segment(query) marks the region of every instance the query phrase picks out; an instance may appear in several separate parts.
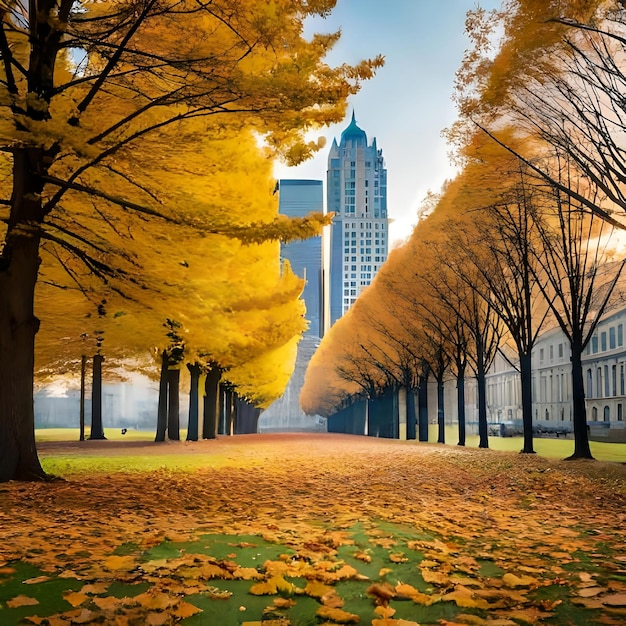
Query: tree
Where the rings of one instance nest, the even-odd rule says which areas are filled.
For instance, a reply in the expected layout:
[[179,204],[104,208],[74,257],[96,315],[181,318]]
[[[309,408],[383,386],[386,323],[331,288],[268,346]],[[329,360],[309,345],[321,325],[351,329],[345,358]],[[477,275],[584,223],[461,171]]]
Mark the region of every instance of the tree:
[[[626,154],[623,148],[622,133],[626,112],[623,96],[626,86],[626,77],[621,62],[626,46],[626,12],[620,3],[595,0],[581,3],[574,0],[559,3],[517,0],[506,3],[503,13],[490,15],[474,13],[468,24],[468,31],[475,43],[458,74],[457,93],[463,123],[470,121],[512,152],[540,179],[559,189],[604,219],[614,219],[610,205],[605,202],[593,203],[604,198],[622,211],[626,211],[626,197],[622,183],[626,174]],[[580,195],[574,185],[556,175],[549,161],[535,158],[547,148],[558,149],[598,193]],[[497,26],[504,33],[499,51],[490,63],[485,57],[485,32]],[[499,136],[498,128],[502,119],[534,141],[515,145]]]
[[[42,242],[72,252],[91,273],[104,277],[129,278],[119,265],[102,261],[102,230],[133,213],[142,220],[157,218],[174,224],[192,221],[196,227],[225,231],[225,223],[215,225],[211,215],[188,212],[187,206],[165,207],[158,189],[134,177],[138,162],[164,155],[155,172],[171,169],[175,175],[195,137],[202,134],[204,120],[214,116],[238,118],[267,138],[268,146],[294,162],[305,158],[317,147],[302,140],[303,130],[342,119],[347,97],[383,63],[380,58],[334,69],[322,62],[326,53],[339,38],[339,33],[314,36],[309,42],[302,37],[303,19],[312,14],[326,14],[335,1],[282,0],[279,6],[255,0],[242,4],[233,0],[219,0],[206,4],[147,1],[90,5],[60,0],[27,5],[12,2],[4,7],[0,40],[0,101],[4,111],[0,125],[0,141],[6,160],[1,167],[12,172],[10,189],[1,201],[9,209],[2,216],[4,227],[0,267],[0,480],[45,478],[35,450],[32,398],[35,336],[40,325],[34,313],[34,294],[39,272]],[[86,233],[78,216],[90,212],[99,229]],[[116,259],[133,265],[118,247]],[[162,147],[170,151],[166,160]],[[177,177],[179,188],[185,180]]]
[[[601,318],[610,305],[613,292],[623,270],[626,259],[612,263],[608,262],[613,244],[614,227],[588,209],[586,204],[575,202],[572,195],[559,188],[553,189],[541,208],[541,213],[535,212],[534,218],[542,241],[537,272],[539,285],[557,323],[569,341],[571,354],[574,442],[574,452],[568,459],[592,458],[588,439],[582,360],[582,355]],[[568,163],[562,163],[560,176],[566,177],[569,171]],[[574,183],[568,179],[567,186],[574,189]],[[584,190],[579,186],[576,193],[585,194]]]
[[[473,270],[469,273],[458,272],[461,280],[477,274],[480,281],[468,281],[468,287],[478,290],[479,295],[492,306],[505,327],[509,339],[515,344],[519,358],[524,443],[521,453],[533,453],[532,378],[532,351],[549,309],[541,297],[541,274],[537,248],[541,249],[541,242],[534,219],[537,209],[537,195],[541,193],[528,175],[525,166],[496,147],[488,145],[478,147],[474,162],[468,163],[460,177],[464,182],[461,201],[469,218],[480,225],[475,230],[464,224],[456,232],[456,252]],[[477,186],[480,190],[472,192],[472,188]]]

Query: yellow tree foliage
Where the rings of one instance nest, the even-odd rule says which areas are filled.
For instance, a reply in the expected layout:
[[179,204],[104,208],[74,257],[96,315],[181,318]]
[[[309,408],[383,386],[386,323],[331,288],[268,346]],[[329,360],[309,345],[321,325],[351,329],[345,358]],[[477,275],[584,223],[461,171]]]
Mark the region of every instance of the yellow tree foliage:
[[[91,354],[95,348],[93,338],[96,329],[104,331],[104,350],[111,368],[122,366],[124,360],[137,360],[147,366],[150,354],[159,354],[168,344],[163,327],[164,319],[172,319],[182,324],[186,362],[217,362],[225,369],[233,368],[228,377],[241,394],[265,402],[280,395],[294,363],[293,339],[300,336],[305,327],[303,302],[299,299],[303,286],[302,280],[294,275],[287,263],[281,267],[277,242],[247,243],[222,235],[212,235],[175,225],[159,225],[149,222],[131,229],[131,237],[124,235],[125,253],[134,257],[142,268],[137,287],[121,286],[132,297],[124,298],[85,276],[71,280],[72,258],[50,258],[38,288],[38,307],[44,321],[37,348],[38,369],[42,374],[65,373],[72,367],[76,370],[82,352]],[[231,215],[233,224],[250,218],[239,209],[253,207],[257,223],[270,221],[277,215],[277,199],[272,195],[271,162],[261,154],[252,136],[241,133],[218,141],[208,141],[200,162],[206,165],[211,156],[214,160],[211,177],[193,176],[193,161],[188,162],[190,173],[185,193],[193,193],[198,182],[197,201],[210,200],[224,217]],[[271,384],[264,383],[264,390],[255,391],[253,380],[262,379],[261,371]],[[64,252],[46,244],[44,250],[60,255]],[[264,366],[262,357],[266,352],[270,357]],[[98,306],[106,315],[98,316]],[[78,286],[87,291],[88,300]],[[145,284],[151,288],[143,295]]]
[[[44,477],[35,452],[32,398],[35,335],[40,325],[34,313],[34,295],[40,267],[40,244],[50,244],[50,253],[71,269],[75,282],[94,275],[109,281],[113,293],[123,285],[127,295],[148,294],[153,283],[175,285],[181,270],[161,258],[168,271],[158,274],[147,269],[146,258],[127,240],[156,234],[149,257],[154,260],[168,243],[194,239],[189,233],[202,230],[206,236],[218,234],[256,242],[292,236],[290,224],[257,216],[250,195],[243,197],[238,217],[212,210],[219,204],[205,194],[178,192],[199,175],[197,166],[189,178],[185,164],[208,135],[245,127],[264,137],[271,153],[297,163],[318,147],[303,140],[308,129],[343,119],[347,98],[382,65],[382,58],[331,68],[323,59],[339,38],[339,32],[303,38],[303,22],[309,15],[328,13],[335,0],[215,1],[209,3],[114,0],[98,3],[77,3],[72,0],[46,0],[26,7],[16,1],[2,4],[0,38],[0,141],[3,157],[0,174],[6,182],[2,196],[3,245],[0,254],[0,436],[0,480]],[[322,222],[316,217],[308,223],[293,225],[296,232],[312,234]],[[184,234],[171,232],[169,225],[182,226]],[[180,268],[190,255],[186,249]]]

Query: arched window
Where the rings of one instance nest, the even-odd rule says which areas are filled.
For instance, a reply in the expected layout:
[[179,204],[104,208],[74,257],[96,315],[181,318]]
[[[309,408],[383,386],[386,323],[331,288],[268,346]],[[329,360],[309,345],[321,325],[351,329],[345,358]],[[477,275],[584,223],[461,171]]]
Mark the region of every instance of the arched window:
[[598,421],[598,412],[597,407],[592,407],[592,421]]
[[610,408],[609,406],[605,406],[604,409],[604,421],[606,422],[610,421]]
[[592,371],[589,367],[589,369],[587,369],[587,377],[586,375],[587,382],[586,397],[589,398],[593,398],[593,378]]

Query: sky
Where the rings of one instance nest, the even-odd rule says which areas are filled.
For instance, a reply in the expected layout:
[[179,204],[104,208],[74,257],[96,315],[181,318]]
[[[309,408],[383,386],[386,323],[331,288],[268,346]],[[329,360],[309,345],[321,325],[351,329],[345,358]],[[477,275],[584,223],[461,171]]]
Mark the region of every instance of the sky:
[[[333,32],[340,28],[343,35],[327,59],[332,66],[344,62],[352,63],[381,54],[385,57],[385,66],[379,70],[374,78],[364,83],[359,93],[350,98],[347,115],[343,123],[319,130],[314,136],[325,136],[328,144],[314,158],[297,167],[276,164],[275,178],[299,178],[326,179],[328,151],[334,137],[338,140],[343,129],[348,125],[353,109],[357,124],[366,132],[369,144],[376,136],[378,148],[382,149],[388,173],[388,214],[391,219],[390,238],[392,244],[409,236],[417,220],[417,212],[427,192],[439,192],[445,180],[453,177],[455,171],[449,160],[449,148],[440,132],[456,120],[456,112],[452,97],[455,74],[470,43],[463,29],[466,12],[476,6],[476,0],[340,0],[329,18],[311,20],[307,25],[307,32]],[[486,9],[498,8],[501,0],[481,0],[480,5]]]

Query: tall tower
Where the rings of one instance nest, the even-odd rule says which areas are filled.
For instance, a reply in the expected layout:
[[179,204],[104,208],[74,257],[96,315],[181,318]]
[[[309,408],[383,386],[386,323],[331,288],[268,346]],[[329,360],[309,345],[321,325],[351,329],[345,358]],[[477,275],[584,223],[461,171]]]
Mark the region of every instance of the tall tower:
[[359,294],[368,286],[388,256],[387,177],[382,151],[377,148],[376,139],[368,146],[366,133],[356,125],[354,111],[350,124],[342,133],[339,144],[333,140],[328,159],[327,182],[327,211],[335,213],[331,229],[329,278],[330,288],[330,323],[334,324],[354,303]]
[[[305,334],[316,337],[321,337],[322,293],[322,245],[321,236],[317,236],[308,239],[281,245],[281,256],[289,261],[295,274],[306,280],[302,296],[306,306],[306,318],[309,322],[309,327]],[[321,180],[281,179],[278,184],[279,194],[279,213],[291,217],[304,217],[312,212],[323,213],[323,184]]]

